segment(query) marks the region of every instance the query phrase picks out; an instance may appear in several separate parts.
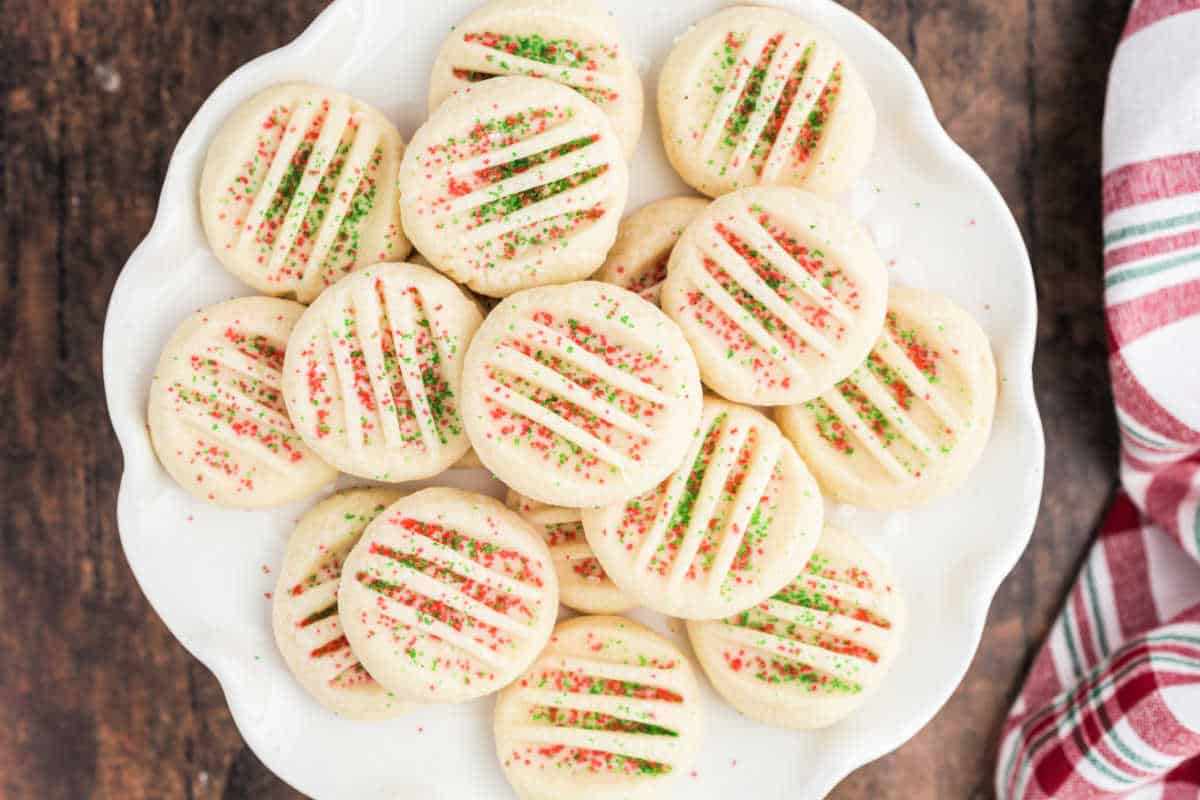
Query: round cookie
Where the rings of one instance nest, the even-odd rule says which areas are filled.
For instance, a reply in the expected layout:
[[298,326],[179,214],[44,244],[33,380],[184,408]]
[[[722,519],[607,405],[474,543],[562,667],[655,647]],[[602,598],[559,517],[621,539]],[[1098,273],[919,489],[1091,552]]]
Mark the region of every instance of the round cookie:
[[648,490],[672,472],[691,440],[700,418],[702,394],[694,358],[677,326],[653,305],[629,291],[607,284],[589,281],[524,291],[508,298],[491,312],[469,346],[463,376],[463,419],[473,447],[483,464],[504,483],[523,495],[550,505],[577,507],[611,504]]
[[827,525],[816,549],[803,571],[774,596],[724,620],[686,622],[689,638],[700,663],[716,691],[741,713],[761,722],[786,728],[807,729],[829,726],[859,708],[887,674],[901,645],[905,620],[905,606],[887,566],[853,536]]
[[247,100],[228,117],[209,146],[200,182],[200,212],[210,247],[226,269],[258,291],[311,302],[324,288],[360,265],[386,260],[402,260],[411,250],[400,225],[399,200],[394,180],[405,145],[399,132],[380,111],[352,97],[314,84],[291,83],[274,86]]
[[469,446],[460,417],[462,363],[466,348],[482,319],[477,307],[456,285],[432,269],[412,264],[385,263],[361,268],[321,294],[295,326],[284,365],[283,394],[299,435],[320,456],[346,473],[381,481],[399,482],[435,476],[463,456]]
[[609,118],[579,94],[550,80],[506,76],[466,86],[443,103],[416,133],[399,169],[403,226],[417,248],[443,273],[481,294],[500,298],[520,289],[581,279],[598,269],[613,243],[628,191],[628,168]]
[[197,311],[178,327],[162,351],[149,391],[148,431],[159,460],[180,486],[195,496],[219,506],[252,509],[276,507],[310,495],[337,478],[337,472],[303,443],[287,414],[281,390],[286,341],[305,308],[296,302],[266,297],[245,297],[222,302]]
[[540,535],[517,514],[492,497],[440,486],[422,490],[393,504],[371,523],[344,563],[339,590],[340,616],[346,637],[368,673],[399,698],[414,701],[462,701],[492,693],[512,681],[532,663],[549,638],[558,610],[558,585],[549,553]]
[[658,103],[663,142],[669,159],[682,178],[701,193],[715,197],[747,186],[763,184],[799,186],[828,196],[846,192],[867,165],[874,143],[877,116],[860,74],[829,34],[780,9],[738,5],[702,20],[677,40],[659,76]]
[[505,504],[519,513],[542,534],[549,548],[558,578],[561,603],[584,614],[617,614],[636,607],[636,603],[624,595],[606,574],[587,543],[582,525],[580,509],[550,506],[523,496],[509,489]]
[[678,323],[694,350],[706,385],[729,400],[754,405],[778,405],[807,401],[830,388],[863,361],[879,333],[886,309],[888,277],[886,268],[867,232],[847,211],[810,193],[788,187],[753,187],[718,198],[690,224],[672,252],[661,298],[662,309]]
[[640,77],[612,17],[589,0],[492,0],[458,23],[442,44],[431,72],[428,110],[431,115],[453,91],[496,76],[521,75],[552,80],[576,90],[608,115],[627,158],[633,153],[642,128],[643,95]]
[[673,248],[687,226],[708,204],[708,200],[692,197],[671,197],[648,204],[622,220],[616,241],[605,262],[594,279],[617,285],[635,292],[651,302],[658,304],[662,283],[667,275],[669,258]]
[[344,491],[327,498],[303,516],[289,540],[272,601],[274,638],[287,666],[305,690],[326,708],[350,719],[382,719],[400,715],[413,706],[396,699],[374,681],[358,661],[343,633],[338,613],[337,589],[343,561],[368,524],[401,494],[394,489],[362,488]]
[[823,504],[817,485],[791,445],[770,420],[757,410],[706,397],[700,431],[693,439],[679,468],[659,485],[631,499],[600,508],[583,509],[582,519],[588,542],[611,579],[632,599],[663,614],[688,619],[716,619],[748,607],[773,594],[801,569],[817,541],[823,517]]
[[812,401],[775,410],[778,423],[805,459],[830,499],[871,509],[894,510],[918,507],[961,486],[981,455],[991,429],[997,393],[996,367],[986,334],[968,313],[944,296],[928,290],[895,287],[891,290],[885,328],[868,356],[847,378]]
[[524,676],[499,694],[493,719],[497,754],[508,780],[521,800],[626,800],[660,798],[676,776],[687,773],[696,757],[703,729],[702,702],[692,665],[677,647],[653,631],[619,616],[582,617],[563,622],[555,628],[550,644]]

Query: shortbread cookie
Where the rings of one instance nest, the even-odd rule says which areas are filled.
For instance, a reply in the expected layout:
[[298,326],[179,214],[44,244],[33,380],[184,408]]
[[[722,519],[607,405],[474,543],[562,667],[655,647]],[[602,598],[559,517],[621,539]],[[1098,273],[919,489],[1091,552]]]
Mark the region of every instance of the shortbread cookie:
[[676,42],[659,76],[658,103],[664,145],[669,159],[684,180],[699,191],[712,197],[755,184],[793,185],[831,196],[848,190],[868,162],[875,139],[876,113],[859,72],[827,33],[780,9],[743,6],[730,7],[698,23]]
[[670,254],[686,227],[708,204],[708,200],[692,197],[671,197],[644,206],[623,220],[620,225],[616,242],[595,279],[614,284],[635,292],[651,302],[658,304],[662,283],[666,279]]
[[902,640],[906,609],[887,566],[851,535],[827,525],[807,566],[785,587],[770,598],[724,620],[687,622],[692,647],[716,692],[743,714],[767,724],[806,730],[831,725],[857,709],[878,686],[890,668]]
[[508,486],[529,497],[551,505],[578,507],[611,504],[648,490],[672,472],[692,438],[700,419],[702,395],[694,358],[677,326],[654,306],[629,291],[607,284],[591,281],[525,291],[506,299],[487,317],[468,350],[464,375],[463,417],[471,443],[483,464]]
[[558,610],[558,587],[549,552],[539,533],[495,498],[451,488],[429,488],[404,498],[385,510],[368,528],[344,564],[339,592],[340,614],[346,637],[365,668],[381,684],[400,698],[416,701],[461,701],[488,694],[511,682],[532,663],[549,638]]
[[151,441],[163,466],[181,486],[195,496],[217,505],[241,508],[268,508],[306,497],[334,480],[338,473],[302,442],[287,414],[281,388],[286,342],[305,307],[292,301],[262,297],[244,297],[212,305],[193,314],[178,327],[162,351],[150,388],[148,425]]
[[361,268],[321,294],[297,323],[284,367],[283,393],[297,429],[306,443],[330,463],[350,474],[387,482],[408,481],[436,475],[461,458],[469,446],[460,418],[461,374],[466,347],[482,319],[477,307],[455,284],[433,270],[418,265],[385,263]]
[[453,91],[496,76],[519,75],[548,79],[574,89],[607,114],[627,157],[633,153],[642,127],[643,95],[640,77],[612,17],[589,0],[492,0],[458,23],[441,46],[430,77],[429,114],[433,113]]
[[833,386],[863,360],[881,330],[887,300],[888,272],[868,234],[847,211],[814,195],[787,187],[754,187],[719,198],[689,225],[672,253],[661,299],[662,308],[681,326],[695,352],[705,384],[729,400],[756,405],[778,405],[808,400]]
[[753,409],[706,397],[701,425],[677,471],[648,492],[603,508],[585,509],[582,516],[588,542],[611,579],[630,597],[656,611],[686,619],[715,619],[753,605],[774,593],[801,569],[817,543],[823,517],[823,504],[817,485],[791,445],[767,417]]
[[343,562],[370,522],[401,495],[397,490],[360,488],[344,491],[322,501],[303,517],[290,538],[272,601],[274,636],[286,664],[303,688],[325,707],[342,716],[354,719],[378,719],[398,716],[413,706],[398,700],[373,680],[356,658],[342,630],[338,612],[337,590]]
[[546,505],[509,489],[505,504],[517,511],[541,533],[549,548],[558,578],[561,603],[583,613],[598,614],[613,614],[623,612],[635,607],[636,603],[622,593],[607,575],[593,553],[585,538],[580,509]]
[[521,800],[623,800],[662,797],[667,784],[690,769],[698,750],[703,728],[702,702],[693,669],[686,656],[673,644],[649,629],[618,616],[578,617],[557,625],[548,647],[521,679],[500,692],[493,718],[497,753],[507,778]]
[[986,335],[971,316],[947,298],[931,291],[893,287],[885,327],[868,358],[842,382],[811,401],[776,410],[777,421],[802,455],[831,499],[872,509],[893,510],[917,507],[960,486],[978,460],[989,436],[997,394],[996,368]]
[[500,298],[526,287],[584,279],[600,266],[614,240],[628,191],[628,168],[611,124],[600,110],[577,93],[552,81],[523,77],[498,78],[465,87],[441,105],[415,135],[400,168],[401,208],[404,228],[420,251],[442,272],[482,294]]
[[271,87],[245,102],[226,120],[209,147],[200,184],[200,210],[208,241],[215,255],[230,272],[254,288],[268,294],[292,296],[309,303],[325,288],[358,266],[386,260],[403,260],[411,248],[401,229],[395,177],[404,147],[401,135],[380,111],[350,96],[320,86],[294,83]]

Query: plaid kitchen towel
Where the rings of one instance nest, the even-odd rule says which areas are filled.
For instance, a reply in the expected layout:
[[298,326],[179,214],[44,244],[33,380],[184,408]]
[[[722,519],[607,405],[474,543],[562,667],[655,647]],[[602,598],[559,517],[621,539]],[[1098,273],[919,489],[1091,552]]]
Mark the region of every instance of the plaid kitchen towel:
[[996,790],[999,798],[1197,798],[1200,794],[1200,304],[1200,0],[1139,0],[1132,8],[1111,69],[1103,131],[1104,282],[1111,378],[1121,441],[1121,488],[1060,615],[1034,663],[1005,725],[998,755]]

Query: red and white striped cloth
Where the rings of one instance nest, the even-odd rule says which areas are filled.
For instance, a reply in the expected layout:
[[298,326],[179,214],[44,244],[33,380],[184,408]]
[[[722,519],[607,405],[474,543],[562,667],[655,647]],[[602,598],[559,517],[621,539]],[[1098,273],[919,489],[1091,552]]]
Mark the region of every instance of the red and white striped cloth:
[[1130,797],[1140,800],[1200,797],[1200,329],[1200,0],[1141,0],[1132,7],[1111,70],[1104,124],[1104,280],[1111,376],[1121,441],[1121,488],[1056,624],[1034,663],[1002,734],[996,774],[997,796],[1007,799]]

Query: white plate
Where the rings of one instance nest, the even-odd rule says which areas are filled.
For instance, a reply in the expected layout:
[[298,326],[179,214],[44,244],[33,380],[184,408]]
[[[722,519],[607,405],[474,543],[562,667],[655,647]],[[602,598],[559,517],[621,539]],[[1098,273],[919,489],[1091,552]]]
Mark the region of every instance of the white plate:
[[[242,66],[218,87],[185,130],[170,163],[153,229],[125,265],[111,299],[104,337],[104,377],[110,415],[124,453],[125,467],[118,503],[118,522],[127,559],[151,603],[185,647],[216,674],[242,735],[266,765],[299,790],[320,798],[404,797],[419,798],[511,797],[493,753],[489,700],[425,710],[383,724],[340,721],[308,698],[290,677],[272,643],[269,599],[287,536],[304,505],[260,513],[225,511],[202,505],[174,485],[154,457],[145,430],[146,393],[159,349],[178,322],[200,305],[252,292],[224,272],[205,245],[195,200],[207,140],[237,103],[268,85],[287,80],[310,80],[334,85],[376,104],[398,123],[407,140],[424,117],[428,70],[442,37],[474,4],[466,0],[400,3],[390,0],[338,0],[293,43]],[[878,110],[879,136],[874,158],[847,202],[873,233],[898,282],[944,291],[976,315],[990,336],[1002,380],[992,440],[966,488],[925,511],[884,516],[835,508],[831,517],[864,534],[872,547],[892,558],[910,605],[911,624],[903,653],[881,691],[856,715],[823,732],[781,732],[747,721],[709,693],[706,742],[695,775],[679,776],[675,797],[820,798],[850,771],[898,747],[928,721],[957,687],[977,647],[991,597],[1029,541],[1043,481],[1043,440],[1031,382],[1036,306],[1029,260],[1013,218],[987,176],[942,130],[914,70],[885,38],[849,11],[824,0],[779,2],[833,32],[859,65]],[[630,207],[684,190],[662,153],[654,108],[656,74],[675,36],[720,5],[716,0],[685,3],[607,0],[645,78],[647,121],[634,163]],[[445,479],[452,484],[496,488],[485,475],[458,471]],[[662,630],[683,627],[644,611],[634,615]]]

